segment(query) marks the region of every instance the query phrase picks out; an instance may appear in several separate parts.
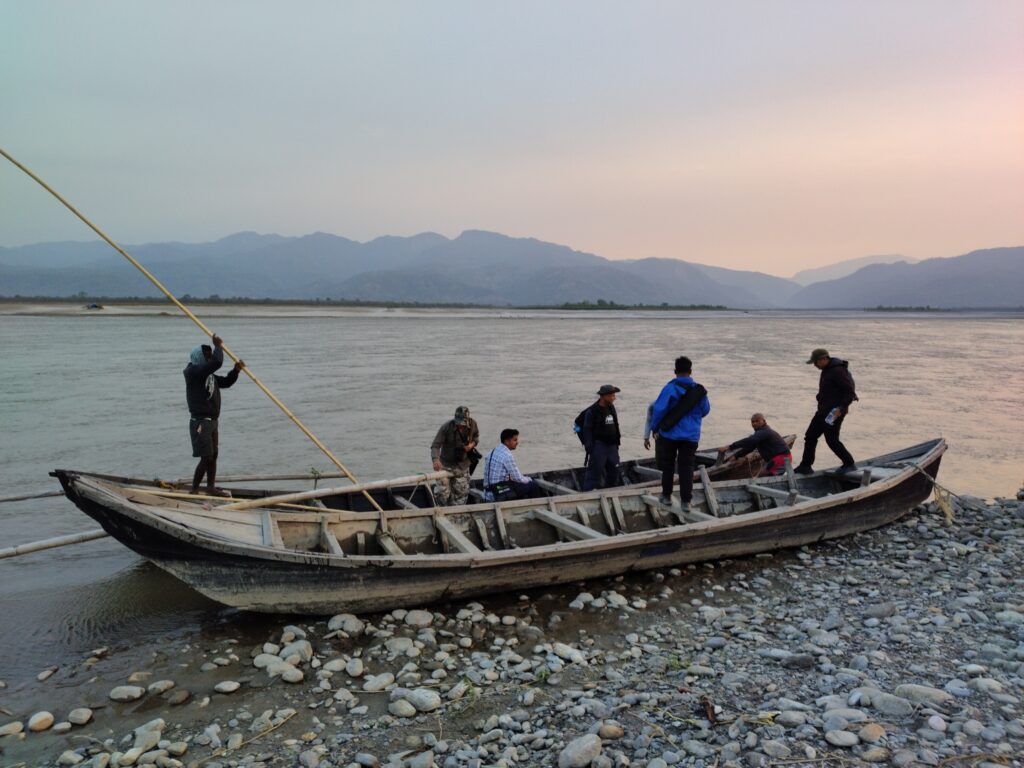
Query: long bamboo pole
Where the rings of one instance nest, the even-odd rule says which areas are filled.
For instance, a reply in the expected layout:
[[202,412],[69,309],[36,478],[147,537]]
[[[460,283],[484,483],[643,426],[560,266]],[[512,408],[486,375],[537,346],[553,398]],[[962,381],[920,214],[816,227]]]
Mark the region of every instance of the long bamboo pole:
[[95,529],[89,531],[28,543],[12,547],[0,549],[0,559],[27,554],[38,551],[92,540],[105,537],[108,535],[103,529]]
[[[183,304],[154,276],[133,257],[123,249],[42,179],[0,147],[0,154],[25,173],[52,195],[77,217],[124,257],[148,279],[173,303],[207,335],[212,338],[214,334],[196,315]],[[327,457],[340,470],[354,483],[359,482],[333,453],[305,426],[303,422],[274,395],[246,366],[243,370],[249,377],[293,423],[297,425],[306,435]],[[364,495],[376,510],[384,512],[370,494],[364,491]],[[239,358],[224,344],[221,349],[234,361],[238,362]]]
[[295,492],[228,503],[216,507],[216,511],[235,511],[274,505],[285,502],[291,502],[359,492],[365,493],[370,489],[383,489],[398,485],[406,485],[443,479],[451,477],[451,473],[445,470],[386,480],[373,481],[358,485],[330,488],[323,488],[301,492]]

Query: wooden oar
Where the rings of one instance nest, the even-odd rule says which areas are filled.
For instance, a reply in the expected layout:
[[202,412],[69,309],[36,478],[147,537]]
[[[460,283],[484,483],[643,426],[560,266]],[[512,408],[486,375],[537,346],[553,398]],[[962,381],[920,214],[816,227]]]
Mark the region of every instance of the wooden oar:
[[[92,230],[130,262],[207,335],[212,338],[214,334],[204,323],[173,295],[160,281],[64,198],[33,172],[15,159],[1,147],[0,154],[38,183]],[[312,432],[252,373],[247,365],[242,370],[271,400],[292,422],[296,424],[327,457],[339,469],[354,483],[358,482],[356,478]],[[226,345],[222,345],[223,352],[236,362],[240,360]],[[364,492],[365,498],[380,512],[384,512],[370,494]]]

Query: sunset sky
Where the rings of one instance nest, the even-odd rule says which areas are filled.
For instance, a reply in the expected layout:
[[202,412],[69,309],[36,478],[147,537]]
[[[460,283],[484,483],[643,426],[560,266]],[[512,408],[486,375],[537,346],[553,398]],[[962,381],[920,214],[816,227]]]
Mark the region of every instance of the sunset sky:
[[[0,32],[0,146],[44,178],[119,242],[206,241],[244,230],[299,235],[321,230],[359,240],[432,231],[453,237],[467,228],[553,241],[614,259],[660,256],[782,275],[863,255],[952,256],[978,248],[1024,244],[1024,2],[1017,0],[633,2],[124,2],[6,2]],[[0,246],[95,236],[12,166],[0,158]]]

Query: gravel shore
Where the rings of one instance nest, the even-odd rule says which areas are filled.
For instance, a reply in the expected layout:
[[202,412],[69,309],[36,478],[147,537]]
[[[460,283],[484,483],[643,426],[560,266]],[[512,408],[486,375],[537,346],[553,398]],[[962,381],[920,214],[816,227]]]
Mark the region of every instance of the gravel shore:
[[[1024,490],[1014,499],[954,498],[952,524],[934,502],[918,508],[896,525],[834,542],[750,558],[586,583],[576,589],[487,602],[359,617],[348,615],[282,626],[255,647],[231,638],[188,640],[117,676],[107,648],[68,668],[42,670],[16,712],[0,688],[0,760],[3,766],[207,766],[373,767],[614,766],[733,768],[775,765],[1024,766]],[[78,705],[57,712],[55,686],[72,689]]]

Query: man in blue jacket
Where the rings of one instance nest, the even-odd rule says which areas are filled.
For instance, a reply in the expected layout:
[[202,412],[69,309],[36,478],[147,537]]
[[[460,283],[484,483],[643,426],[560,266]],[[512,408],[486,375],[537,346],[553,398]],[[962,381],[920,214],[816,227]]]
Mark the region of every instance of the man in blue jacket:
[[670,509],[672,504],[673,474],[679,474],[681,511],[688,511],[692,496],[694,464],[694,456],[699,443],[702,420],[710,411],[710,404],[706,395],[672,425],[663,424],[675,405],[693,388],[699,386],[691,377],[692,363],[688,357],[680,356],[675,361],[675,378],[665,385],[654,404],[651,419],[653,430],[657,435],[661,462],[659,467],[662,472],[662,494],[659,501]]

